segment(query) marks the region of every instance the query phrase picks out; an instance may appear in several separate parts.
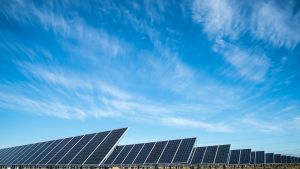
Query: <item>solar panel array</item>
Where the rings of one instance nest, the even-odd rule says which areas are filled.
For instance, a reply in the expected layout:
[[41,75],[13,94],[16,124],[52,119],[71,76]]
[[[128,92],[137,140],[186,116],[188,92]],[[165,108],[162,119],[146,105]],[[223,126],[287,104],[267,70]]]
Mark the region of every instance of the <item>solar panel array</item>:
[[206,165],[211,164],[226,164],[227,162],[228,157],[230,149],[230,145],[229,144],[227,145],[221,145],[202,147],[195,147],[191,158],[190,161],[191,164],[202,164]]
[[293,164],[300,163],[300,158],[297,157],[271,153],[266,153],[263,151],[251,151],[251,149],[246,149],[230,150],[230,144],[199,147],[194,147],[197,138],[191,138],[163,141],[135,144],[117,146],[117,143],[128,128],[122,128],[114,130],[78,136],[26,145],[0,149],[0,166],[37,166],[41,167],[46,166],[127,166],[154,165],[174,165],[178,164],[193,165],[241,165],[284,164]]
[[122,128],[120,129],[90,134],[62,139],[20,146],[2,149],[0,151],[0,165],[15,165],[32,166],[67,165],[71,166],[74,165],[100,165],[104,159],[115,146],[127,129],[128,128]]
[[103,165],[108,166],[134,165],[140,165],[161,164],[165,164],[188,163],[188,161],[195,143],[196,138],[188,138],[186,139],[172,140],[137,144],[125,145],[117,146],[111,154],[106,160]]

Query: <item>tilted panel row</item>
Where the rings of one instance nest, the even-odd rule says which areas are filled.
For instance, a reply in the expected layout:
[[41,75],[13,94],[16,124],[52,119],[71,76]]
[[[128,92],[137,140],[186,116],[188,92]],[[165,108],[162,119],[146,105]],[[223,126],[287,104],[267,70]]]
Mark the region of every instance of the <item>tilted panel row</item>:
[[231,150],[230,153],[229,164],[231,165],[235,165],[239,164],[239,161],[241,150]]
[[264,162],[268,164],[273,164],[274,162],[274,153],[266,153],[265,156],[266,160],[265,158],[266,161]]
[[239,162],[239,164],[250,164],[251,156],[251,149],[242,149],[241,152]]
[[230,150],[230,144],[226,144],[228,145],[219,145],[218,148],[214,163],[215,164],[226,164],[227,162]]

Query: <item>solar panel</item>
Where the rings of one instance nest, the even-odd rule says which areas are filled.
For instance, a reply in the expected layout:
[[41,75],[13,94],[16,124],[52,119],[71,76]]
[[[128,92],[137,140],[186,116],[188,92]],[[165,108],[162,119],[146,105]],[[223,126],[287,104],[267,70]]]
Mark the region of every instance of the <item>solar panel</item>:
[[241,150],[231,150],[230,153],[229,164],[231,164],[235,165],[239,164],[239,161]]
[[137,157],[133,163],[134,164],[144,164],[144,163],[148,156],[155,144],[155,142],[150,142],[152,143],[145,143],[144,147],[142,149]]
[[144,145],[144,143],[140,144],[135,144],[133,148],[127,156],[123,162],[124,165],[132,164],[135,159],[141,150]]
[[13,153],[10,157],[5,160],[5,164],[7,165],[8,164],[12,161],[20,154],[21,154],[26,147],[27,146],[19,146],[15,152],[16,153]]
[[281,158],[281,154],[275,154],[274,157],[274,162],[278,164],[281,163],[282,163]]
[[167,141],[160,141],[162,142],[157,142],[149,155],[145,162],[147,164],[156,164],[158,162],[159,158],[161,155],[167,143]]
[[218,146],[217,155],[216,155],[214,163],[217,164],[226,164],[228,159],[230,148],[230,144],[226,145],[220,145]]
[[33,148],[34,146],[35,148],[35,144],[29,144],[31,145],[27,145],[27,146],[23,153],[20,153],[18,157],[17,157],[11,161],[11,164],[16,165],[14,164],[18,164],[18,162],[26,156],[28,152],[30,152]]
[[55,141],[50,141],[52,142],[48,147],[43,150],[43,152],[42,152],[31,162],[30,163],[31,165],[35,165],[41,160],[55,147],[61,140],[53,140]]
[[5,165],[9,162],[7,161],[10,161],[17,153],[18,155],[21,148],[22,150],[23,146],[16,146],[18,147],[13,147],[13,148],[8,155],[6,155],[2,163]]
[[167,144],[167,145],[158,162],[160,164],[168,164],[172,163],[172,161],[178,148],[180,144],[181,140],[170,140]]
[[203,159],[202,164],[213,164],[215,159],[216,154],[218,146],[208,146],[206,149],[206,151]]
[[297,160],[298,163],[300,163],[300,157],[298,157]]
[[45,143],[37,143],[33,145],[31,149],[31,151],[29,151],[24,155],[22,159],[21,159],[17,162],[15,163],[18,165],[24,164],[26,160],[30,158],[28,157],[30,157]]
[[27,151],[28,147],[30,147],[32,144],[28,145],[24,145],[22,150],[17,154],[10,160],[6,163],[9,165],[15,164],[13,162],[21,156]]
[[265,162],[265,155],[264,151],[256,151],[256,164],[264,164]]
[[191,155],[188,162],[189,164],[193,164],[191,162],[196,149],[195,146],[192,151]]
[[128,129],[126,128],[122,128],[120,129],[112,130],[111,132],[105,139],[94,151],[87,159],[84,163],[84,164],[89,165],[101,165],[103,162],[113,150],[113,149],[126,131]]
[[62,165],[68,165],[71,160],[83,149],[85,145],[87,145],[90,140],[97,134],[95,133],[91,134],[88,134],[83,136],[80,141],[71,148],[68,152],[57,164]]
[[73,137],[60,151],[59,149],[59,152],[55,154],[55,157],[54,155],[48,163],[47,161],[47,165],[56,165],[59,161],[60,160],[65,156],[63,155],[66,155],[71,148],[84,136],[75,136],[77,137]]
[[196,138],[187,138],[182,140],[173,160],[172,163],[188,163],[188,160],[190,156],[196,140]]
[[22,165],[26,165],[30,163],[32,161],[36,154],[40,152],[43,147],[44,147],[47,142],[43,142],[37,146],[34,151],[31,151],[33,152],[29,154],[28,158],[27,158],[23,161]]
[[126,145],[120,153],[116,158],[113,163],[114,164],[122,164],[122,163],[129,153],[130,152],[134,145]]
[[18,147],[14,147],[10,148],[3,158],[2,159],[1,163],[5,165],[6,165],[7,161],[8,160],[16,153],[17,153],[19,148],[20,148],[20,146]]
[[27,159],[24,163],[26,165],[31,165],[34,160],[46,149],[48,149],[46,148],[54,142],[52,141],[47,141],[49,142],[45,142],[34,154],[32,154],[32,156]]
[[274,163],[274,153],[267,153],[265,154],[266,156],[266,162],[267,164],[271,164]]
[[255,152],[251,152],[250,163],[251,164],[255,164]]
[[291,163],[291,156],[286,156],[287,160],[286,161],[287,163]]
[[241,151],[239,164],[249,164],[250,163],[251,149],[242,149]]
[[93,151],[97,147],[101,144],[103,140],[107,137],[110,132],[108,131],[104,132],[102,132],[97,134],[81,151],[69,164],[83,164],[83,163],[89,156]]
[[123,145],[121,146],[117,146],[111,154],[106,160],[104,163],[105,164],[109,165],[113,163],[113,162],[125,146]]
[[197,147],[196,146],[195,151],[192,158],[191,163],[192,164],[201,164],[206,150],[206,147]]
[[287,163],[287,156],[286,155],[282,155],[281,157],[282,159],[282,163]]

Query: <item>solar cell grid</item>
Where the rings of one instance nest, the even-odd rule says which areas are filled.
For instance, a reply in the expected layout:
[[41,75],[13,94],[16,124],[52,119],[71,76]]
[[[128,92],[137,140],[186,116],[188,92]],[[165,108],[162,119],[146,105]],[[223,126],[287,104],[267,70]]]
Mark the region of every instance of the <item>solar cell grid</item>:
[[256,151],[256,164],[264,164],[265,162],[265,155],[264,151]]
[[167,141],[160,141],[162,142],[157,142],[149,155],[145,162],[147,164],[156,164],[159,159],[159,158],[163,151],[167,143]]
[[201,164],[206,150],[206,147],[196,147],[196,148],[191,161],[191,164]]
[[242,149],[241,151],[239,164],[249,164],[250,163],[251,149]]
[[10,164],[16,165],[14,164],[19,164],[20,160],[24,158],[28,153],[28,152],[32,151],[32,149],[37,145],[35,144],[32,144],[28,145],[25,151],[16,158],[10,162],[12,163]]
[[120,129],[112,130],[111,132],[105,139],[94,151],[87,159],[84,163],[84,164],[89,165],[99,165],[103,163],[103,160],[107,158],[107,157],[116,145],[117,143],[125,132],[126,132],[127,128],[122,128]]
[[213,164],[215,159],[216,154],[218,146],[208,146],[206,149],[206,151],[203,159],[202,164]]
[[50,160],[50,158],[54,156],[56,154],[53,154],[53,152],[57,152],[57,147],[61,145],[61,143],[66,139],[58,139],[60,140],[56,140],[55,143],[53,143],[50,147],[49,145],[48,150],[45,151],[41,156],[36,164],[40,165],[41,164],[43,165],[44,164]]
[[34,151],[33,151],[26,157],[27,158],[23,160],[22,165],[28,165],[33,159],[36,153],[40,151],[42,147],[43,148],[47,142],[43,142],[41,143],[35,147]]
[[140,144],[135,144],[133,148],[127,156],[123,162],[124,165],[132,164],[135,159],[141,150],[144,145],[144,143]]
[[194,155],[196,148],[195,146],[192,151],[191,155],[189,159],[189,162],[187,163],[192,164],[191,161],[192,163],[192,159]]
[[255,152],[251,152],[250,164],[255,164]]
[[266,153],[266,162],[267,164],[271,164],[274,163],[274,153]]
[[57,163],[61,165],[65,165],[69,164],[69,163],[83,148],[96,134],[97,133],[95,133],[91,134],[88,134],[83,136],[81,140],[70,149],[70,151]]
[[58,153],[54,156],[52,158],[48,163],[47,161],[47,165],[56,165],[59,161],[60,160],[62,159],[64,155],[66,155],[69,150],[84,136],[76,136],[78,137],[73,137]]
[[287,163],[287,156],[285,155],[280,156],[282,157],[282,163]]
[[70,142],[73,137],[69,137],[71,138],[66,138],[61,141],[53,150],[50,150],[52,151],[48,153],[50,154],[48,154],[37,164],[42,165],[46,165],[48,161],[49,162],[52,158],[54,158],[57,153],[62,149],[63,149],[66,144]]
[[24,157],[18,162],[16,163],[20,165],[23,164],[25,164],[26,161],[38,150],[46,143],[44,142],[42,143],[38,143],[34,144],[34,146],[30,149],[32,150],[26,153],[28,154],[24,155]]
[[23,146],[16,146],[18,147],[13,147],[11,151],[10,150],[9,154],[6,155],[3,159],[2,164],[6,165],[9,160],[16,154],[18,154],[20,150],[22,147]]
[[188,163],[188,160],[191,154],[191,152],[194,146],[196,139],[197,138],[185,138],[187,139],[183,139],[178,149],[172,162],[173,163]]
[[145,143],[144,147],[142,149],[137,157],[134,161],[133,164],[143,164],[151,151],[155,144],[155,142],[150,142],[152,143]]
[[111,154],[105,161],[104,164],[105,164],[109,165],[113,163],[113,162],[125,146],[123,145],[121,146],[117,146]]
[[40,153],[36,158],[36,159],[33,160],[30,164],[31,164],[35,165],[47,155],[56,145],[57,144],[62,140],[54,140],[48,147],[43,150],[44,151]]
[[291,156],[287,156],[286,158],[287,160],[286,161],[287,163],[291,163]]
[[32,163],[39,155],[40,154],[46,149],[48,149],[46,148],[54,142],[52,141],[47,141],[49,142],[45,142],[34,154],[32,154],[32,156],[27,159],[24,163],[26,165],[31,165]]
[[274,162],[278,164],[278,163],[282,163],[281,159],[281,155],[279,154],[275,154],[274,157]]
[[239,164],[239,161],[241,150],[231,150],[230,153],[229,164],[231,164],[235,165]]
[[2,164],[2,162],[4,159],[6,155],[10,150],[12,148],[6,148],[5,150],[4,148],[2,155],[0,159],[0,164]]
[[126,145],[116,158],[113,162],[113,164],[118,164],[118,165],[122,164],[122,163],[133,147],[135,145]]
[[228,157],[230,149],[230,145],[229,144],[227,145],[220,145],[218,146],[217,155],[216,155],[214,163],[217,164],[226,164],[227,162]]
[[5,165],[7,165],[7,162],[11,160],[14,155],[19,153],[19,152],[22,147],[23,146],[15,146],[17,147],[13,147],[9,152],[10,153],[7,153],[3,159],[2,163]]
[[15,153],[10,159],[6,161],[6,164],[11,164],[12,160],[13,161],[23,153],[26,149],[28,145],[24,145],[23,147],[22,145],[18,153]]
[[167,145],[158,162],[158,163],[163,164],[167,164],[172,163],[172,161],[178,148],[180,144],[181,140],[170,140],[167,144]]
[[102,132],[97,134],[81,151],[70,163],[71,164],[83,164],[85,160],[86,160],[96,147],[98,147],[110,132],[111,131],[105,131],[107,132]]

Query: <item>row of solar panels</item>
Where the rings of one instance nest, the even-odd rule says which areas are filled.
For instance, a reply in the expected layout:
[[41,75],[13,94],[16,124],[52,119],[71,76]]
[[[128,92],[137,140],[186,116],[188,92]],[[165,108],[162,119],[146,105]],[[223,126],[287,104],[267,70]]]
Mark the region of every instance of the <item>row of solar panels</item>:
[[231,150],[230,149],[230,145],[219,145],[217,146],[197,147],[193,149],[191,158],[190,159],[189,163],[192,164],[208,165],[217,164],[241,165],[254,164],[271,164],[300,163],[300,159],[299,157],[295,157],[278,154],[270,153],[266,153],[262,151],[251,152],[251,149]]
[[122,128],[120,129],[90,134],[62,139],[20,146],[2,149],[0,151],[0,165],[27,165],[34,166],[73,165],[100,165],[104,160],[110,152],[111,152],[127,129],[128,128]]
[[164,141],[146,143],[126,145],[117,146],[110,156],[107,159],[104,163],[104,165],[111,165],[115,166],[124,165],[136,165],[159,164],[170,164],[183,163],[187,164],[189,159],[196,140],[196,138],[188,138],[184,139]]
[[128,128],[123,128],[114,130],[61,139],[15,147],[0,149],[0,166],[11,166],[15,165],[28,166],[76,166],[80,165],[91,166],[102,166],[159,165],[164,165],[181,164],[192,165],[196,164],[201,165],[230,164],[228,165],[249,164],[299,163],[300,158],[288,156],[278,154],[268,153],[265,154],[264,151],[251,152],[251,149],[234,150],[230,150],[230,145],[221,145],[201,147],[194,147],[197,138],[190,138],[174,140],[135,144],[117,146],[118,142]]

